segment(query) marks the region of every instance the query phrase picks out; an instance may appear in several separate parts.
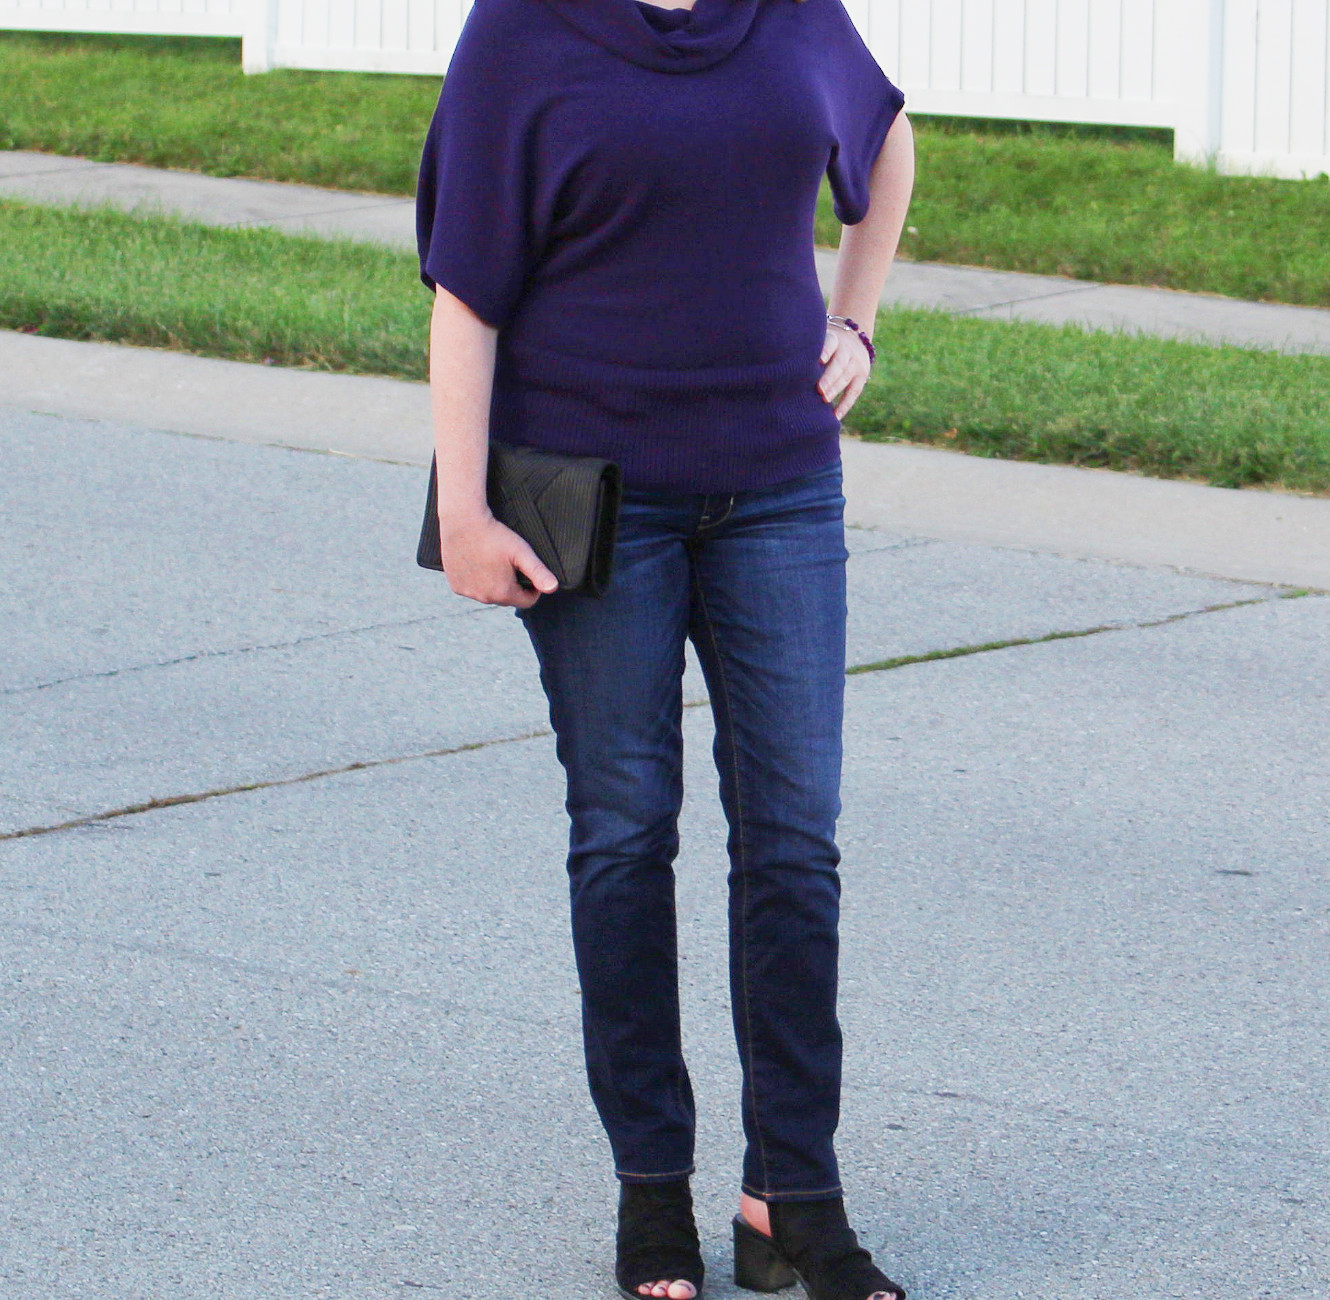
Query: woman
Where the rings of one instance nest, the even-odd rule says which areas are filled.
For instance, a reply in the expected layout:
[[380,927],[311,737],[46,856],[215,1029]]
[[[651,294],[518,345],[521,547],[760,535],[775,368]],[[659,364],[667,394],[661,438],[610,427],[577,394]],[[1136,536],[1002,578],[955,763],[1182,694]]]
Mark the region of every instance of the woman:
[[[697,1297],[704,1277],[688,1182],[693,1169],[694,1099],[680,1047],[673,870],[681,792],[681,685],[685,639],[692,638],[708,681],[730,859],[730,975],[747,1145],[734,1232],[737,1282],[764,1291],[802,1280],[813,1300],[903,1300],[904,1290],[874,1266],[846,1220],[833,1142],[840,1101],[841,1035],[836,1013],[839,793],[845,633],[845,556],[838,431],[869,375],[876,305],[901,231],[913,178],[912,141],[901,95],[874,61],[839,0],[476,0],[450,64],[422,158],[418,203],[421,277],[436,293],[430,339],[443,564],[454,592],[517,611],[535,647],[568,789],[571,916],[590,1092],[610,1141],[620,1188],[615,1278],[623,1296]],[[618,461],[625,486],[610,592],[598,599],[562,592],[528,545],[489,515],[484,490],[489,435],[504,441]],[[817,191],[825,173],[845,230],[829,314],[817,282],[812,240]]]

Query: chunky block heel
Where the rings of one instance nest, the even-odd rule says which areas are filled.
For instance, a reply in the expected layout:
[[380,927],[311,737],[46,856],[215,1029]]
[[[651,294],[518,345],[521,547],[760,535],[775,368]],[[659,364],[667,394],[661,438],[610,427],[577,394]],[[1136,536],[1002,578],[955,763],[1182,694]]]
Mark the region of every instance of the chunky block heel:
[[906,1300],[906,1291],[873,1264],[870,1252],[861,1246],[847,1220],[842,1197],[812,1201],[768,1202],[772,1236],[765,1236],[737,1215],[734,1220],[735,1282],[746,1289],[769,1292],[800,1282],[809,1300]]
[[795,1272],[781,1256],[770,1238],[752,1226],[739,1214],[733,1219],[735,1283],[740,1287],[761,1292],[773,1292],[793,1285],[796,1280]]

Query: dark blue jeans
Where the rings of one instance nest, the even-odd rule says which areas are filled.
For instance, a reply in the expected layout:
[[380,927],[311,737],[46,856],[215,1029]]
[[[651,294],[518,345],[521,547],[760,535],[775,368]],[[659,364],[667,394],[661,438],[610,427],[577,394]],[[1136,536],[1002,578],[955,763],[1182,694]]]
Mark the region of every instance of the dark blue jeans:
[[694,1101],[680,1037],[674,871],[682,790],[681,683],[686,638],[691,638],[706,676],[716,729],[714,755],[729,832],[729,969],[733,1022],[742,1067],[743,1191],[767,1201],[834,1197],[841,1192],[832,1138],[839,1119],[842,1037],[836,1011],[840,882],[835,827],[839,812],[845,660],[845,549],[839,461],[803,477],[763,489],[710,495],[625,492],[610,590],[600,599],[555,592],[519,613],[535,646],[567,786],[572,934],[581,991],[585,1052],[591,1096],[610,1140],[617,1176],[626,1183],[673,1179],[694,1171]]

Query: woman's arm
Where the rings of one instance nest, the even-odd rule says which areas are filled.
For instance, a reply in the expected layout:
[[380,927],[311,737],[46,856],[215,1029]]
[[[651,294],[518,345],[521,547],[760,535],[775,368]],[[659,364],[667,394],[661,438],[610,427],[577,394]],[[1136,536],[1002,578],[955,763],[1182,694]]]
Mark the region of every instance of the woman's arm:
[[[897,249],[913,189],[914,175],[913,130],[904,112],[900,112],[892,124],[870,174],[870,196],[868,212],[860,223],[843,227],[834,281],[828,307],[829,313],[853,318],[872,337],[883,288]],[[868,377],[869,361],[867,350],[855,334],[830,326],[821,360],[829,362],[818,387],[829,402],[844,390],[835,414],[842,419],[860,395]]]
[[[437,288],[430,329],[430,383],[437,466],[441,553],[445,572],[453,592],[486,603],[529,608],[542,593],[556,590],[558,582],[525,540],[493,518],[486,501],[489,419],[498,332],[456,296],[441,287]],[[516,569],[522,570],[538,590],[528,592],[517,584]]]

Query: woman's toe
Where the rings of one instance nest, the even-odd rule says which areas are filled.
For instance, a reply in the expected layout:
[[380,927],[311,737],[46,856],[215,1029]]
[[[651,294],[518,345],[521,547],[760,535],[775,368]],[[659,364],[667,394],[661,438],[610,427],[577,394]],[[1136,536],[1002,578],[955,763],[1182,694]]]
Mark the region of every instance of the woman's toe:
[[698,1294],[693,1284],[684,1280],[662,1280],[654,1283],[642,1283],[637,1287],[639,1294],[654,1300],[690,1300]]

